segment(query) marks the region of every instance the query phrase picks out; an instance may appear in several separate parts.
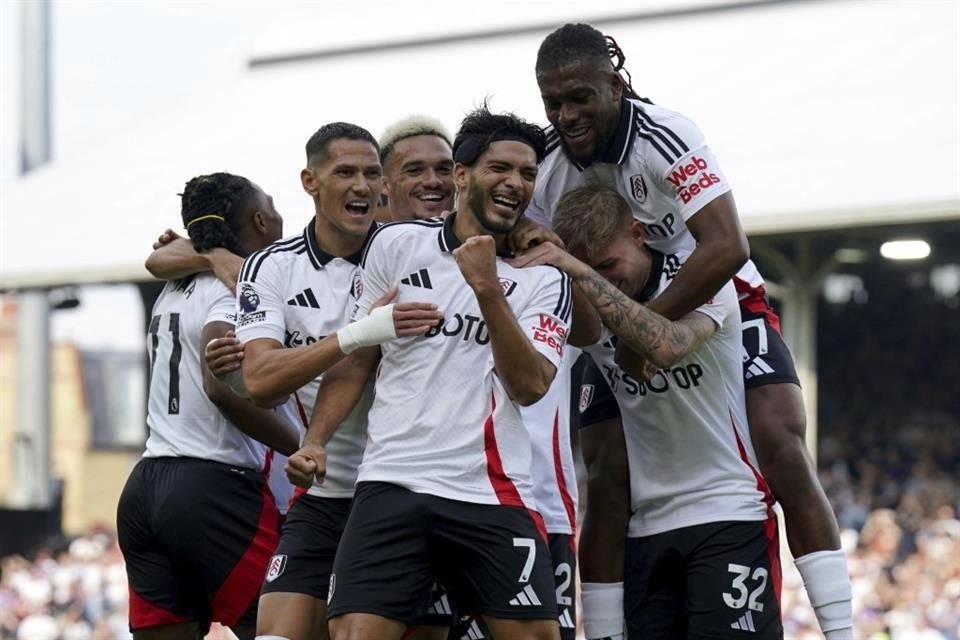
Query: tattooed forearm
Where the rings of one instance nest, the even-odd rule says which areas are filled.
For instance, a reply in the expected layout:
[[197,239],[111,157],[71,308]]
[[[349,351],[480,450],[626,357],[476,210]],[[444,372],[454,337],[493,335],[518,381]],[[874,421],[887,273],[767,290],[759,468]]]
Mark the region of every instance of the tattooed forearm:
[[591,270],[575,278],[584,293],[596,309],[605,325],[632,348],[658,366],[667,366],[688,353],[694,338],[690,329],[670,321],[631,299],[597,273]]

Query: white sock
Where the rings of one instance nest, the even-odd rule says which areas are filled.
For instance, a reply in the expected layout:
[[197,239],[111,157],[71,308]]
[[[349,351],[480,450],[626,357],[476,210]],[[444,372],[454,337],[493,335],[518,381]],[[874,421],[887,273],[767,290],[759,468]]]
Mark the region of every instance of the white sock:
[[826,640],[853,640],[852,588],[844,552],[840,550],[814,552],[795,559],[795,564],[802,577],[807,594]]
[[587,640],[599,640],[603,639],[624,640],[624,614],[623,610],[624,588],[623,581],[615,583],[581,583],[581,589],[582,619]]

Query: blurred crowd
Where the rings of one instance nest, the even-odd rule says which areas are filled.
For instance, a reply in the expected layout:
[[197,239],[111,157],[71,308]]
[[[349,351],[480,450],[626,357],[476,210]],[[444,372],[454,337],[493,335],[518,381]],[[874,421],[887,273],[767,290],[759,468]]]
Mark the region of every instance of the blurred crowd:
[[[909,300],[883,300],[881,304],[822,309],[820,339],[819,467],[821,480],[836,511],[853,581],[856,640],[960,640],[960,436],[960,354],[952,354],[959,312],[923,307],[940,303],[911,295]],[[122,559],[112,531],[101,529],[42,549],[29,559],[16,556],[0,559],[0,640],[105,640],[130,638],[127,623],[127,585]],[[785,557],[782,603],[786,640],[810,640],[821,637],[797,572]],[[901,312],[909,302],[912,318],[924,318],[922,330],[912,330]],[[208,639],[225,640],[227,632],[215,626]]]

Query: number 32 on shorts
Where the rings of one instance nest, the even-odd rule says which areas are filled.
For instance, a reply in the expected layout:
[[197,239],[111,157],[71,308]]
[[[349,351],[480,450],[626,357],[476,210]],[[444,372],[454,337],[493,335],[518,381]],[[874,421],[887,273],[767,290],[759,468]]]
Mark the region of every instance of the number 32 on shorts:
[[[742,609],[746,605],[750,610],[762,612],[764,608],[763,603],[759,601],[767,585],[768,577],[768,570],[760,566],[754,569],[744,565],[729,563],[728,572],[734,574],[731,587],[733,593],[723,592],[723,599],[726,605],[733,609]],[[752,591],[748,587],[747,582],[748,578],[752,583]]]

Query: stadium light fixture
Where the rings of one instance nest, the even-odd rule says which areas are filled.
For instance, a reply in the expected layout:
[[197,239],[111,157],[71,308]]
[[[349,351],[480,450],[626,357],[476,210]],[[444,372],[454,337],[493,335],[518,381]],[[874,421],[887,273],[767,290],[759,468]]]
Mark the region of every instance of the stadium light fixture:
[[881,254],[885,259],[902,261],[911,260],[918,260],[923,259],[929,256],[931,251],[930,245],[925,240],[909,239],[884,242],[879,249]]

